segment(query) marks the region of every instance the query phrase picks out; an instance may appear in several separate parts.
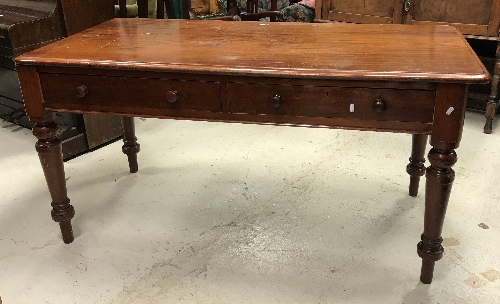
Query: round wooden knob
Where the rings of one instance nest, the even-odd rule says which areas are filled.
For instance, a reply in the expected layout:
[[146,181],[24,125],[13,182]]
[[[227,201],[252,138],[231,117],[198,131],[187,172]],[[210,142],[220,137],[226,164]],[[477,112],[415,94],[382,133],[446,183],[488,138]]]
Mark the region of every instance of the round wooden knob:
[[166,98],[169,103],[174,103],[179,99],[179,95],[178,91],[172,90],[173,91],[168,91],[166,94]]
[[279,95],[274,95],[271,99],[271,103],[270,103],[272,107],[272,108],[276,109],[280,107],[281,96]]
[[381,113],[385,111],[387,107],[386,102],[382,99],[378,99],[373,102],[373,109],[374,109],[376,113]]
[[85,85],[81,85],[76,88],[76,96],[81,98],[85,97],[88,93],[88,89]]

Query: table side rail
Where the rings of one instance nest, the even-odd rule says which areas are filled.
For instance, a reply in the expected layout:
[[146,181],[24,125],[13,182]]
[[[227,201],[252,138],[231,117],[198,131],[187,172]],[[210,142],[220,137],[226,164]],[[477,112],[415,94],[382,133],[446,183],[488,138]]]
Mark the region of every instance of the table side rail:
[[[432,127],[435,93],[431,85],[423,85],[424,90],[414,88],[419,86],[412,84],[408,90],[400,83],[387,83],[383,85],[375,83],[350,81],[300,81],[296,79],[270,80],[252,77],[242,79],[209,77],[182,77],[187,75],[163,75],[159,78],[40,73],[40,82],[45,108],[52,111],[80,113],[99,113],[134,116],[257,123],[268,124],[310,126],[403,132],[429,134]],[[375,102],[382,102],[381,108],[376,109]],[[245,82],[233,82],[229,80],[240,80]]]

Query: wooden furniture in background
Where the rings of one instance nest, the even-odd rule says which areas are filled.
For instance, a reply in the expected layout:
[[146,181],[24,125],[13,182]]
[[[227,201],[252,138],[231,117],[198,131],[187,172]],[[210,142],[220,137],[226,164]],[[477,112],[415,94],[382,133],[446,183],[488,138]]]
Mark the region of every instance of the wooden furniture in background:
[[[277,0],[271,0],[271,11],[262,12],[258,12],[258,4],[257,0],[247,0],[246,12],[241,12],[237,6],[236,1],[232,0],[222,0],[226,1],[226,5],[228,9],[226,16],[211,18],[209,20],[243,21],[258,21],[263,18],[270,18],[270,22],[276,22],[281,15],[281,12],[277,10]],[[165,19],[165,10],[167,15],[168,19],[176,19],[172,0],[157,0],[157,19]],[[198,19],[197,15],[193,12],[190,0],[182,0],[182,18],[177,19],[192,19],[190,20]]]
[[486,113],[486,120],[484,128],[484,133],[491,133],[493,119],[499,104],[498,92],[500,75],[500,40],[499,36],[500,16],[500,0],[389,0],[385,1],[373,0],[355,0],[351,1],[333,0],[319,0],[316,5],[316,21],[335,21],[361,23],[393,23],[416,24],[429,24],[429,23],[450,25],[456,27],[468,39],[496,41],[496,61],[492,81],[489,87],[489,96],[482,96],[478,94],[471,94],[469,98],[488,100],[485,105]]
[[458,30],[468,38],[475,39],[487,39],[496,41],[496,62],[491,84],[491,89],[486,108],[486,122],[484,128],[484,132],[488,134],[492,132],[492,123],[499,103],[498,94],[500,71],[500,41],[499,37],[500,15],[500,0],[438,0],[407,0],[407,8],[405,20],[410,24],[435,23],[455,26]]
[[[0,115],[5,119],[26,127],[31,128],[32,124],[26,116],[17,75],[13,58],[19,55],[48,44],[110,19],[114,17],[114,9],[111,0],[88,0],[83,3],[69,0],[45,0],[41,1],[25,0],[2,0],[0,7],[0,57]],[[98,146],[120,136],[121,132],[120,122],[118,118],[99,115],[87,115],[61,114],[56,117],[59,135],[63,143],[64,158],[67,158]]]
[[[137,116],[320,127],[332,127],[376,131],[403,132],[413,134],[413,146],[408,171],[410,175],[410,195],[417,195],[419,178],[424,172],[423,152],[429,135],[432,148],[428,154],[430,165],[426,170],[424,231],[417,248],[422,261],[421,282],[432,282],[434,263],[443,256],[441,233],[454,175],[452,168],[457,159],[455,150],[460,142],[469,83],[486,83],[490,76],[461,34],[452,27],[434,26],[319,24],[201,21],[134,19],[114,19],[84,32],[17,58],[17,66],[28,113],[35,125],[33,132],[38,139],[37,148],[52,199],[52,218],[60,224],[64,242],[69,243],[74,239],[71,222],[75,212],[67,196],[60,142],[55,135],[56,129],[52,112],[93,113],[112,114],[129,118]],[[139,149],[132,125],[126,132],[124,152],[130,156],[136,154]],[[136,158],[129,156],[131,172],[137,170]],[[281,48],[272,47],[280,41]],[[252,33],[252,40],[248,41],[248,33]],[[283,47],[293,52],[282,52]],[[412,61],[404,60],[411,55]]]
[[384,1],[376,0],[356,0],[352,1],[334,0],[318,0],[316,3],[316,19],[319,21],[329,20],[342,22],[383,24],[388,23],[402,23],[403,4],[401,0],[388,0]]

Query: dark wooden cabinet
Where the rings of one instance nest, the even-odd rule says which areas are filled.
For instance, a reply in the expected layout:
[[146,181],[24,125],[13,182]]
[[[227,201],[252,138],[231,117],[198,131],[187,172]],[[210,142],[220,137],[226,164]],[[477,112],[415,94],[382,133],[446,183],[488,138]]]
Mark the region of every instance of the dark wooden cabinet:
[[[471,87],[471,93],[469,97],[470,108],[486,110],[486,122],[484,128],[484,133],[491,133],[493,119],[499,104],[498,92],[500,68],[499,30],[500,22],[500,0],[358,0],[343,1],[339,0],[324,0],[317,2],[316,13],[316,20],[320,22],[331,21],[361,23],[392,23],[415,24],[444,24],[456,27],[469,41],[479,55],[479,48],[489,48],[494,49],[489,51],[480,50],[480,52],[493,53],[493,56],[482,56],[483,63],[490,68],[493,75],[491,83],[487,85],[480,85]],[[489,41],[484,43],[471,41],[478,40]]]
[[316,20],[321,21],[328,20],[333,21],[363,23],[402,23],[411,24],[428,23],[449,24],[455,26],[464,34],[483,36],[498,37],[498,33],[500,17],[500,0],[352,0],[348,1],[336,0],[324,0],[317,2],[316,13]]
[[[26,116],[20,87],[14,62],[15,57],[63,38],[98,24],[114,17],[114,5],[112,0],[88,0],[84,1],[62,0],[1,0],[0,5],[0,117],[4,119],[25,127],[31,128],[32,124]],[[55,119],[58,126],[58,134],[63,143],[63,157],[68,158],[100,145],[118,137],[122,134],[120,119],[116,117],[97,115],[80,115],[64,113],[66,114],[56,114]]]

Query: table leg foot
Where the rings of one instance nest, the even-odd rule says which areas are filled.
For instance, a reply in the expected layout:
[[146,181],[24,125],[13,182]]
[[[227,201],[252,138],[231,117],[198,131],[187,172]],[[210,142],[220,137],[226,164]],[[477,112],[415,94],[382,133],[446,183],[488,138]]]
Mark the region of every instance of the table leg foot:
[[135,173],[138,172],[138,163],[137,156],[136,154],[132,155],[128,154],[130,155],[127,155],[129,165],[129,169],[131,173]]
[[434,269],[435,263],[435,261],[431,260],[427,260],[423,259],[422,262],[420,281],[425,284],[429,284],[432,282]]
[[425,284],[429,284],[432,282],[435,262],[441,259],[443,255],[444,250],[441,244],[442,240],[441,238],[435,239],[427,239],[423,234],[421,237],[421,242],[418,243],[417,247],[417,251],[418,255],[422,258],[422,265],[421,270],[420,281]]
[[74,236],[72,227],[71,220],[66,220],[68,221],[61,222],[59,223],[64,243],[69,244],[73,242],[74,240]]
[[127,155],[128,159],[129,167],[131,173],[135,173],[138,171],[138,167],[137,154],[140,150],[140,146],[137,142],[137,139],[135,135],[135,125],[133,117],[123,117],[121,118],[124,135],[123,139],[124,143],[122,147],[123,153]]
[[47,184],[52,200],[52,212],[51,210],[52,219],[60,224],[61,232],[65,243],[71,243],[74,239],[71,224],[71,220],[75,214],[74,208],[70,203],[67,193],[61,142],[57,137],[57,126],[52,120],[54,115],[47,113],[46,117],[40,119],[30,118],[34,122],[33,133],[38,139],[36,147],[44,173]]
[[428,155],[429,160],[431,164],[426,171],[425,215],[424,218],[424,231],[417,246],[417,253],[422,258],[421,283],[429,284],[432,280],[434,267],[434,263],[442,258],[444,252],[441,235],[447,207],[455,174],[451,167],[456,163],[457,157],[454,150],[443,150],[432,148]]
[[486,117],[486,121],[484,127],[484,133],[487,134],[491,134],[492,132],[492,130],[493,118]]
[[410,162],[407,166],[406,171],[410,176],[409,195],[415,197],[418,193],[420,177],[425,174],[425,165],[424,167],[425,160],[424,155],[428,137],[427,135],[419,134],[413,134],[412,137],[412,151],[411,156],[409,160]]

